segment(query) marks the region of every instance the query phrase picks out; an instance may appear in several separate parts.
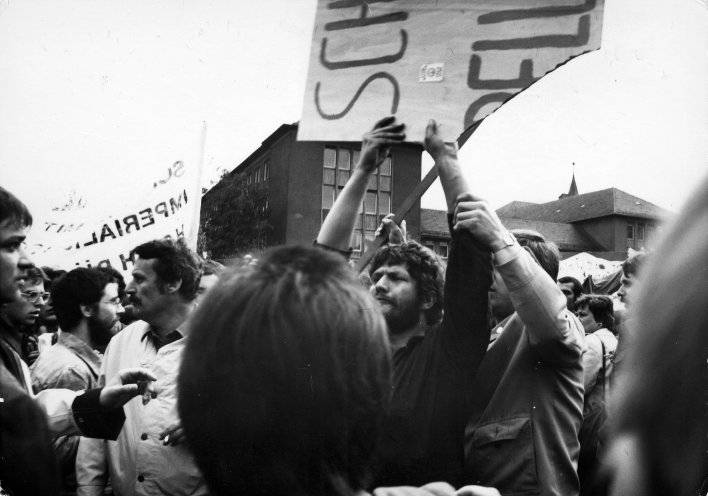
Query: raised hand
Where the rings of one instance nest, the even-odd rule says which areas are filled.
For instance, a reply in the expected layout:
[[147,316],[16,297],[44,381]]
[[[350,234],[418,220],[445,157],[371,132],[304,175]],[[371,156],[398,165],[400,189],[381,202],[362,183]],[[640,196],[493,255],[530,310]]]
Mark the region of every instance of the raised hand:
[[405,134],[403,131],[406,126],[402,123],[396,123],[395,116],[389,116],[378,121],[374,126],[372,130],[363,135],[361,152],[359,164],[356,166],[362,168],[367,172],[371,172],[377,168],[385,159],[389,155],[390,146],[401,143],[405,138]]

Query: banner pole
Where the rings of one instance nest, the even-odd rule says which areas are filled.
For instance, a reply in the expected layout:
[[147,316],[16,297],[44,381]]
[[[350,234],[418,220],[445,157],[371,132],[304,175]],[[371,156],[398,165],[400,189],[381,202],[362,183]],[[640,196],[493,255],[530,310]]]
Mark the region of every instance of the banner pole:
[[[413,190],[404,201],[396,212],[393,220],[396,224],[400,224],[404,217],[413,206],[429,188],[438,177],[437,166],[434,164],[430,171],[426,175],[423,179]],[[374,239],[357,263],[355,268],[357,273],[361,273],[371,260],[374,254],[383,244],[389,235],[382,230],[381,234]],[[457,140],[458,147],[460,150],[483,121],[481,120],[475,123],[464,131]]]

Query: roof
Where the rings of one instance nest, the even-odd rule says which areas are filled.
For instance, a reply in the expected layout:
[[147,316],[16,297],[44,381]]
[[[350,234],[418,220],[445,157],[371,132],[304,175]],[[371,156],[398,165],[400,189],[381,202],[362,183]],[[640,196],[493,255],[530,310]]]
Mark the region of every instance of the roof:
[[511,202],[497,210],[497,214],[501,217],[541,221],[570,223],[614,215],[636,217],[650,219],[659,219],[667,216],[669,212],[660,207],[616,188],[609,188],[603,190],[577,195],[569,196],[553,201],[541,204],[537,204],[522,202]]
[[520,219],[507,218],[501,217],[500,219],[505,227],[510,230],[519,229],[528,229],[536,231],[541,234],[548,240],[553,241],[561,251],[597,251],[603,249],[596,242],[582,232],[578,227],[568,223],[561,223]]
[[449,237],[449,230],[447,218],[447,212],[443,210],[427,209],[421,208],[421,234],[438,235]]

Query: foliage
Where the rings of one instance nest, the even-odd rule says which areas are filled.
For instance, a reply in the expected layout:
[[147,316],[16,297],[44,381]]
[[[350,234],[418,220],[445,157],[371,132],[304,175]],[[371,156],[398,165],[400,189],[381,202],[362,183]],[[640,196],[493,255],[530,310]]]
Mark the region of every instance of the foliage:
[[247,184],[241,175],[225,175],[222,179],[209,193],[202,202],[198,247],[200,253],[206,251],[211,259],[223,259],[250,253],[259,253],[266,247],[271,227],[268,222],[268,185],[262,182]]

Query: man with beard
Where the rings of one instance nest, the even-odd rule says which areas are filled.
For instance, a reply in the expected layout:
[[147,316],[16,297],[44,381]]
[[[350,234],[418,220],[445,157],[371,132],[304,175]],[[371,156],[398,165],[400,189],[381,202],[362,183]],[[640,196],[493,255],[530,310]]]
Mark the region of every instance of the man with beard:
[[138,320],[129,325],[111,339],[101,367],[101,382],[110,381],[121,368],[145,367],[153,371],[159,378],[157,385],[159,395],[145,407],[133,400],[125,406],[126,422],[116,442],[82,438],[79,447],[76,466],[77,493],[81,495],[103,494],[109,478],[114,494],[119,496],[148,494],[181,495],[199,495],[207,493],[206,485],[190,452],[183,441],[183,431],[177,410],[176,383],[187,331],[183,325],[195,307],[194,301],[198,292],[201,270],[198,258],[186,245],[183,240],[159,239],[142,244],[132,251],[135,261],[132,273],[133,279],[125,289]]
[[[119,314],[123,312],[118,293],[118,282],[107,273],[98,269],[77,268],[60,278],[55,284],[51,293],[55,314],[62,330],[55,345],[43,352],[31,368],[32,384],[35,393],[50,388],[64,388],[78,391],[97,387],[102,357],[100,353],[104,351],[113,334],[112,329],[119,320]],[[54,440],[54,447],[60,466],[63,494],[76,494],[75,462],[79,441],[79,436],[64,436]]]
[[[378,302],[386,320],[394,367],[392,401],[384,423],[383,435],[374,464],[374,480],[372,486],[421,485],[431,481],[445,481],[458,487],[463,469],[466,392],[489,342],[487,291],[491,283],[491,255],[483,246],[474,244],[470,233],[456,227],[452,214],[458,206],[458,198],[470,193],[459,166],[456,147],[443,143],[436,123],[431,120],[426,131],[425,146],[435,161],[447,201],[452,244],[446,271],[433,252],[413,241],[381,248],[375,255],[369,271],[373,284],[369,290]],[[380,121],[364,137],[359,161],[325,221],[317,239],[318,245],[346,253],[353,228],[371,177],[388,154],[390,146],[400,144],[405,137],[402,124],[396,124],[393,116]]]

